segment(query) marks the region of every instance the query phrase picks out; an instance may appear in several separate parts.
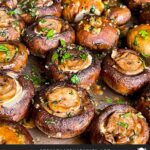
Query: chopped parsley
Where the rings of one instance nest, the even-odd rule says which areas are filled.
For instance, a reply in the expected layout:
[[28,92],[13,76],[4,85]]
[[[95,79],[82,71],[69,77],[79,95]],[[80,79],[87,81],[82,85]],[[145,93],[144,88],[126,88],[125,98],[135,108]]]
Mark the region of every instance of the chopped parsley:
[[57,123],[53,120],[47,119],[46,121],[45,119],[45,123],[48,125],[51,124],[55,124]]
[[129,125],[126,123],[122,122],[118,122],[117,124],[122,127],[126,129],[128,129]]
[[140,118],[144,118],[144,117],[140,111],[138,114],[137,112],[137,116]]
[[120,99],[119,99],[115,102],[118,104],[124,104],[125,103],[124,100]]
[[80,53],[80,58],[85,61],[86,60],[88,55],[86,53],[82,53],[81,55]]
[[8,11],[8,15],[14,15],[19,14],[19,12],[16,8],[15,10],[10,10]]
[[110,104],[114,101],[110,98],[106,98],[105,101]]
[[50,29],[47,34],[46,36],[48,40],[49,39],[53,38],[53,37],[55,34],[55,30],[51,29]]
[[65,55],[62,56],[61,62],[63,62],[67,59],[70,59],[72,57],[70,53],[67,52],[63,54]]
[[73,75],[71,78],[71,82],[74,84],[79,84],[80,80],[78,76],[77,75]]
[[64,47],[66,46],[66,42],[62,39],[60,41],[61,46]]
[[10,50],[4,45],[0,45],[0,52],[4,52],[6,55],[6,56],[5,60],[8,61],[10,60],[11,56]]
[[52,62],[56,62],[54,61],[57,60],[59,56],[57,52],[55,52],[52,56]]
[[77,46],[77,49],[80,51],[84,50],[83,49],[83,47],[81,46]]
[[122,114],[121,117],[123,118],[127,118],[131,116],[131,112],[127,112],[129,113]]
[[145,41],[147,39],[149,35],[147,31],[145,30],[141,30],[139,33],[139,35],[143,38],[144,38]]

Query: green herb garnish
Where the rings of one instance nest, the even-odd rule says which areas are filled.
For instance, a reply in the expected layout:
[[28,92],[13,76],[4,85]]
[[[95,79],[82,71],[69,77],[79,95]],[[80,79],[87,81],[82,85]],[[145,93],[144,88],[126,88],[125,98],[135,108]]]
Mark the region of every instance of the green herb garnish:
[[143,38],[144,38],[145,41],[147,39],[149,35],[147,31],[145,30],[141,30],[139,33],[139,35]]
[[57,60],[59,56],[57,52],[55,52],[52,56],[52,62],[56,62],[54,61]]
[[48,125],[51,124],[55,124],[57,123],[53,120],[47,119],[46,121],[45,119],[45,123]]
[[121,122],[116,123],[120,126],[121,126],[126,129],[128,129],[129,125],[127,123]]
[[84,53],[82,54],[80,54],[80,58],[85,61],[86,60],[88,55]]
[[66,59],[70,59],[72,56],[71,57],[70,53],[66,52],[62,57],[61,62],[65,61]]
[[125,103],[124,100],[120,99],[119,99],[115,102],[118,104],[124,104]]
[[71,82],[74,84],[79,84],[80,80],[78,76],[77,75],[73,75],[71,78]]
[[111,98],[106,98],[105,100],[106,102],[111,104],[113,101]]
[[95,13],[95,9],[96,10],[95,6],[92,6],[90,10],[91,13]]
[[121,117],[123,118],[127,118],[131,116],[131,112],[127,112],[129,113],[122,114]]
[[140,118],[144,118],[144,117],[140,111],[138,114],[137,112],[137,116]]
[[49,39],[53,38],[53,37],[55,34],[55,30],[52,29],[48,31],[47,36],[46,34],[47,39]]
[[66,46],[66,42],[62,39],[60,41],[61,46],[64,47]]

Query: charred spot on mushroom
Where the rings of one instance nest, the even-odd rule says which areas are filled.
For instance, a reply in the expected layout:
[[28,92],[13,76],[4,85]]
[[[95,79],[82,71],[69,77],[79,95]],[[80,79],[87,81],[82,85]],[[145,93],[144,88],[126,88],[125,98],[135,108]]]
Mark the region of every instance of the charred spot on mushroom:
[[103,111],[100,115],[95,121],[91,130],[92,138],[92,143],[99,144],[105,143],[118,144],[145,144],[148,142],[149,136],[149,132],[148,125],[144,117],[140,117],[141,115],[141,113],[137,113],[135,109],[127,105],[112,105],[114,106],[110,106]]
[[[36,97],[36,104],[39,104],[39,107],[34,109],[34,117],[35,125],[43,132],[48,135],[52,137],[59,138],[68,138],[73,137],[82,133],[87,127],[90,123],[94,115],[94,108],[88,96],[88,94],[85,90],[78,88],[75,86],[64,83],[63,84],[62,82],[55,85],[52,85],[45,89],[38,94],[40,95]],[[61,132],[61,136],[57,134]]]

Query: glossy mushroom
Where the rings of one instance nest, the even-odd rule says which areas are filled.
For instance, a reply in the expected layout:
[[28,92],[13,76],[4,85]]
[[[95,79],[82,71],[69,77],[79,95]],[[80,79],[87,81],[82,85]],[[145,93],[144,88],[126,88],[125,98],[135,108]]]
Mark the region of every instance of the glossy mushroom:
[[126,24],[130,19],[131,17],[131,13],[129,9],[124,5],[119,5],[121,6],[112,7],[106,10],[104,15],[114,23],[119,26]]
[[98,16],[86,16],[84,19],[77,24],[76,33],[76,40],[78,44],[86,47],[90,49],[90,50],[105,51],[109,51],[114,47],[117,45],[118,40],[119,36],[119,32],[118,31],[113,25],[110,21],[104,18],[102,18]]
[[92,14],[99,15],[103,12],[104,6],[103,2],[100,0],[92,0],[94,1],[88,0],[69,0],[71,1],[66,0],[62,0],[62,4],[64,8],[63,11],[63,15],[64,19],[69,21],[70,22],[77,22],[83,19],[84,16],[88,14]]
[[27,130],[26,128],[19,124],[13,121],[8,120],[4,119],[1,118],[0,121],[0,144],[6,144],[4,145],[15,144],[32,144],[33,142],[33,140],[30,134]]
[[86,48],[83,48],[82,46],[71,44],[73,45],[63,45],[57,49],[51,54],[49,56],[45,67],[47,71],[47,75],[50,79],[52,78],[56,81],[67,81],[77,85],[80,87],[87,89],[89,89],[98,79],[100,74],[101,68],[101,62],[89,52],[88,52]]
[[7,10],[6,8],[2,7],[0,7],[0,41],[4,41],[9,40],[13,41],[20,40],[20,36],[24,28],[24,23],[20,18],[18,15],[15,15],[11,13],[11,10]]
[[131,106],[125,105],[114,105],[107,107],[95,120],[92,125],[91,132],[91,142],[94,144],[144,144],[148,143],[149,137],[149,129],[148,124],[145,119],[140,112],[138,112],[133,108]]
[[19,72],[23,71],[23,70],[26,66],[28,58],[28,51],[26,47],[21,43],[17,42],[12,42],[8,41],[10,42],[0,42],[0,70],[3,71],[8,71],[10,70],[15,72]]
[[34,88],[32,83],[24,78],[23,76],[18,76],[15,74],[11,72],[10,72],[6,74],[2,73],[0,73],[0,117],[3,118],[8,118],[15,121],[19,121],[23,119],[28,113],[31,101],[34,95]]
[[52,85],[40,92],[40,94],[36,96],[36,100],[35,105],[33,116],[35,124],[41,131],[51,137],[64,139],[65,138],[70,138],[79,135],[84,132],[90,123],[93,118],[94,114],[94,108],[90,100],[88,93],[84,90],[78,88],[74,86],[66,84],[67,83],[57,83],[56,85]]
[[39,19],[37,22],[30,26],[26,29],[24,34],[23,39],[26,43],[30,50],[33,55],[38,56],[45,58],[46,55],[48,51],[52,51],[53,49],[58,47],[59,45],[60,40],[64,40],[65,42],[70,44],[75,42],[75,34],[73,29],[68,23],[61,19],[57,17],[51,16],[46,16],[44,17]]
[[146,67],[146,63],[144,59],[142,59],[138,53],[132,50],[128,49],[121,49],[117,50],[113,50],[112,54],[107,55],[104,60],[102,66],[102,75],[105,82],[109,87],[118,93],[122,94],[123,95],[127,95],[132,94],[141,88],[149,82],[150,76],[149,66]]
[[60,17],[61,16],[62,8],[61,4],[61,0],[20,0],[19,4],[19,8],[21,12],[21,16],[26,23],[29,24],[33,23],[37,18],[49,15]]
[[129,32],[127,36],[127,43],[129,47],[130,48],[135,50],[139,52],[145,57],[150,57],[150,25],[147,24],[143,25],[145,24],[137,26],[136,25],[133,29],[132,28]]

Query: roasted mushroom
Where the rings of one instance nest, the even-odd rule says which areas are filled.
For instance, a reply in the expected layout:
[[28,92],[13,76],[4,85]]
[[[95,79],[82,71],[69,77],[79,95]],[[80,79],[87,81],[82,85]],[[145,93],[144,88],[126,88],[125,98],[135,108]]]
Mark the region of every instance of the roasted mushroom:
[[132,50],[128,49],[121,49],[117,50],[113,50],[112,54],[106,56],[103,62],[102,66],[102,75],[104,80],[107,85],[115,91],[123,95],[127,95],[132,94],[136,91],[143,87],[144,85],[148,83],[150,79],[150,75],[149,66],[146,66],[146,63],[144,59],[140,57],[138,53]]
[[76,84],[80,87],[84,88],[89,89],[91,85],[93,85],[98,80],[100,73],[101,69],[101,65],[100,61],[96,58],[84,48],[81,46],[71,44],[73,45],[63,45],[57,49],[51,54],[49,56],[47,60],[46,66],[47,74],[51,80],[51,78],[52,78],[57,81],[66,81],[64,80],[71,82],[72,84]]
[[27,114],[29,110],[29,106],[34,95],[34,88],[32,83],[24,78],[23,76],[18,76],[15,74],[11,72],[6,73],[8,74],[0,73],[0,117],[3,118],[8,118],[15,121],[19,121],[23,119]]
[[144,24],[146,25],[141,25],[137,26],[129,31],[129,32],[127,36],[127,43],[130,48],[135,50],[139,52],[145,57],[150,57],[150,25],[146,24],[148,25]]
[[8,120],[4,119],[1,118],[0,121],[0,144],[6,144],[4,145],[9,144],[32,144],[33,142],[33,140],[30,134],[27,130],[26,128],[19,124],[13,121]]
[[142,92],[142,93],[139,99],[136,103],[136,105],[135,105],[137,110],[141,111],[143,115],[144,115],[149,123],[150,123],[150,85],[148,85]]
[[61,15],[62,9],[61,4],[61,0],[20,0],[19,5],[21,16],[26,23],[29,24],[36,20],[39,17],[41,17],[49,15],[60,17]]
[[52,51],[53,49],[58,47],[59,45],[60,40],[64,40],[65,42],[70,44],[75,42],[75,34],[73,29],[68,23],[57,17],[51,16],[46,16],[44,17],[39,19],[37,22],[30,26],[26,29],[24,34],[23,39],[26,43],[30,50],[33,55],[38,56],[45,58],[46,55],[48,51]]
[[6,8],[2,7],[0,7],[0,41],[13,40],[11,41],[19,40],[20,38],[20,36],[24,28],[24,23],[20,18],[18,15],[14,15],[11,10],[7,10]]
[[10,9],[15,9],[17,6],[18,0],[1,0],[0,2],[0,6],[2,6],[6,7]]
[[71,85],[69,85],[65,83],[57,83],[56,85],[52,85],[50,86],[46,89],[40,92],[40,94],[36,96],[35,108],[34,109],[33,116],[35,123],[35,124],[40,130],[46,134],[51,137],[58,138],[69,138],[74,137],[84,132],[90,123],[94,115],[94,109],[93,105],[90,101],[89,95],[86,91]]
[[118,40],[119,36],[119,32],[118,31],[113,25],[110,21],[104,18],[102,18],[98,16],[86,16],[83,20],[78,23],[76,31],[76,39],[78,44],[86,47],[90,49],[91,50],[104,51],[108,51],[110,50],[117,45]]
[[90,14],[100,15],[102,12],[104,8],[104,5],[102,1],[100,0],[92,0],[94,1],[88,0],[62,0],[62,4],[64,8],[63,11],[63,15],[64,19],[68,20],[70,22],[77,22],[81,20],[82,20],[85,15]]
[[18,42],[12,42],[8,41],[10,42],[0,42],[0,70],[3,71],[8,71],[10,70],[16,72],[21,72],[26,66],[28,58],[28,51],[26,47],[22,44]]
[[108,107],[95,119],[95,120],[92,125],[91,132],[91,142],[94,144],[145,144],[148,142],[149,138],[149,128],[147,123],[145,119],[140,112],[138,112],[133,108],[127,105],[113,105]]
[[106,10],[104,15],[114,23],[119,26],[126,24],[130,19],[131,17],[131,13],[129,9],[124,5],[119,5],[121,6],[113,7],[112,7]]

